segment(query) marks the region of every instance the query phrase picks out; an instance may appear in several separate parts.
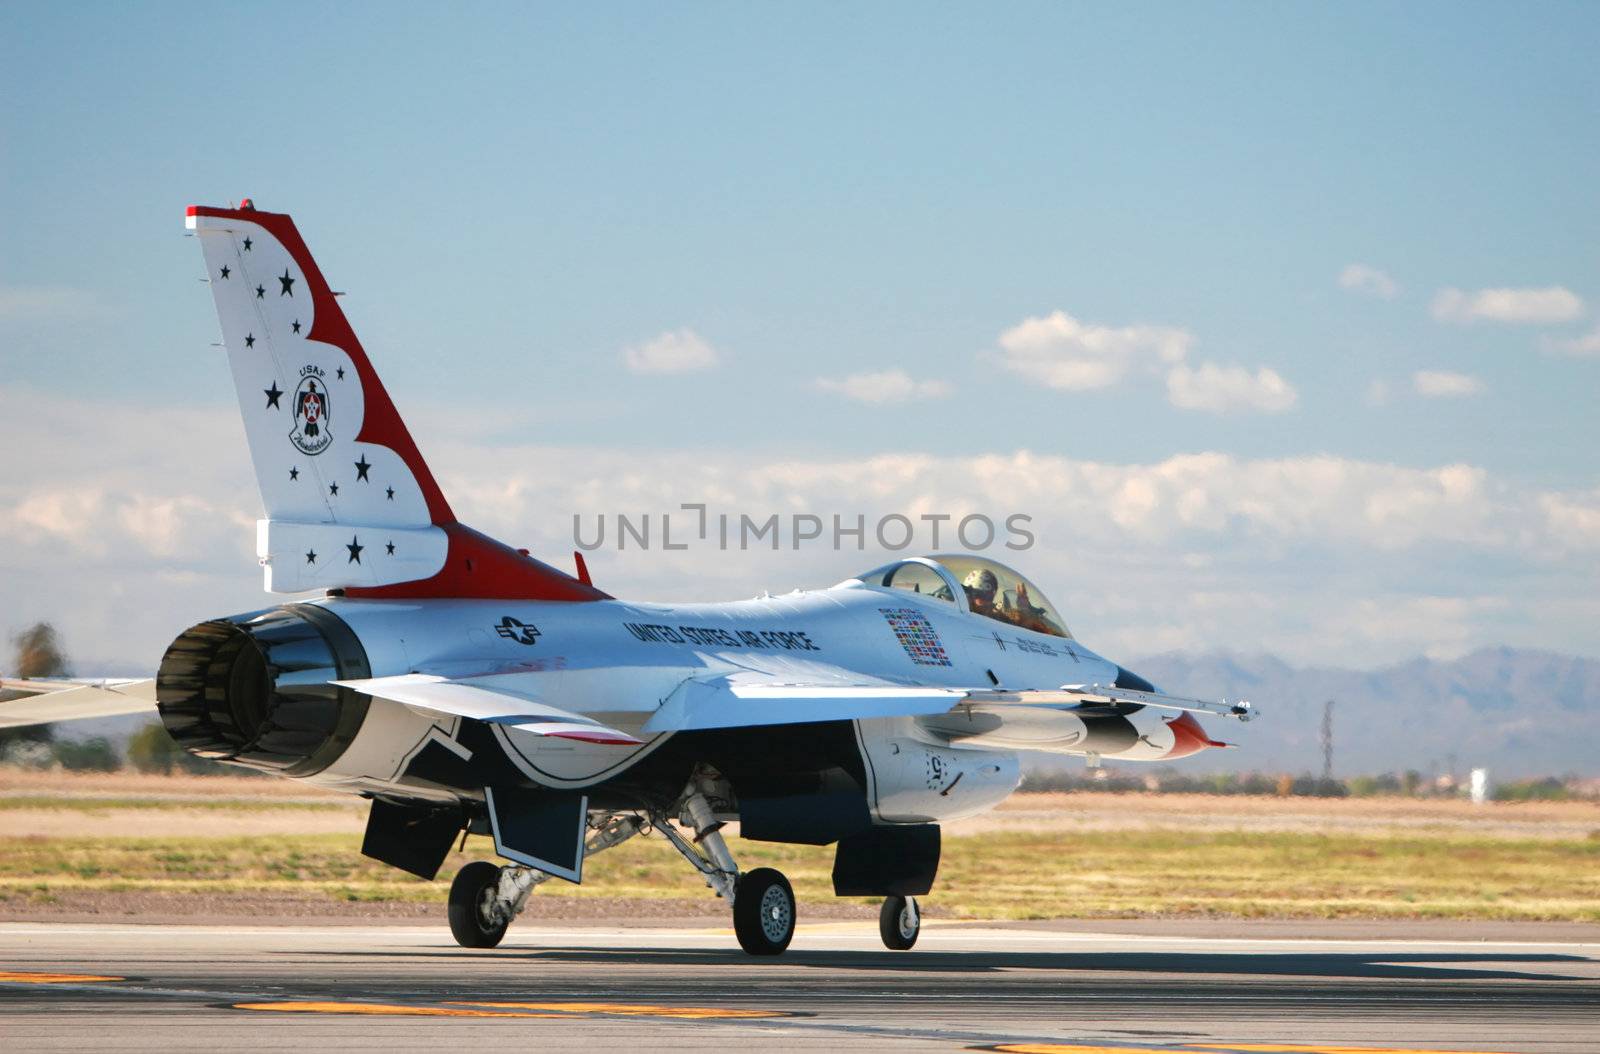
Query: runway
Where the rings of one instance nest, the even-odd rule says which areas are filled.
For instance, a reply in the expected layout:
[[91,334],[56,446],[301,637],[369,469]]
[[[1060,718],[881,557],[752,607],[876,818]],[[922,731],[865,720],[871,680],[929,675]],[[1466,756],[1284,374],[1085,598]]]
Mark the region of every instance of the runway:
[[1249,923],[1230,924],[1226,938],[1094,933],[1051,927],[929,922],[915,951],[886,952],[870,923],[803,925],[788,955],[776,960],[750,960],[722,929],[515,926],[499,950],[470,952],[456,947],[443,926],[176,926],[44,923],[0,923],[0,1046],[7,1050],[399,1050],[763,1048],[929,1050],[1268,1052],[1349,1051],[1592,1052],[1600,1049],[1600,941],[1296,940],[1252,938]]

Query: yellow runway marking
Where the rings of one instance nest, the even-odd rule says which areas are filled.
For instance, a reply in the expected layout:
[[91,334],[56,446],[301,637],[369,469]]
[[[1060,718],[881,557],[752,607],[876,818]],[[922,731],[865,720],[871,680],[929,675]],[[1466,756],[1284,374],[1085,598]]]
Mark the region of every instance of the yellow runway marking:
[[792,1016],[784,1012],[776,1011],[700,1007],[681,1007],[611,1003],[559,1002],[476,1002],[451,1003],[460,1006],[522,1009],[564,1012],[570,1014],[604,1014],[628,1016],[649,1016],[684,1019],[764,1019]]
[[457,1007],[437,1007],[349,1002],[322,1002],[299,1001],[293,1002],[247,1003],[234,1004],[235,1009],[281,1012],[304,1012],[367,1015],[500,1018],[558,1018],[564,1016],[559,1014],[469,1009]]
[[107,982],[123,981],[125,977],[79,974],[12,971],[0,971],[0,982],[45,984],[60,983]]

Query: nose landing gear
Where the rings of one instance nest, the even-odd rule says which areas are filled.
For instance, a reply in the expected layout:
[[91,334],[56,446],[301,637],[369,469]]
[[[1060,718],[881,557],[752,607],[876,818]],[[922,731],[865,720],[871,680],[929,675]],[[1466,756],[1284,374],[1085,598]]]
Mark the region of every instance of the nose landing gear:
[[915,898],[891,896],[886,898],[880,911],[879,925],[880,935],[885,946],[892,950],[909,950],[914,946],[920,933],[921,918],[919,906]]

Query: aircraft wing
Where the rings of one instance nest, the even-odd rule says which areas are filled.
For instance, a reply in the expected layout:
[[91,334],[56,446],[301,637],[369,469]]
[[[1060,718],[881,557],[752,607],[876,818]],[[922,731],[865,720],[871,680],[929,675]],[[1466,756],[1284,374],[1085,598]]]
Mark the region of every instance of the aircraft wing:
[[1136,705],[1249,719],[1256,713],[1248,703],[1218,703],[1099,685],[1067,686],[1059,689],[1014,691],[953,687],[909,686],[848,675],[797,680],[754,671],[742,671],[736,674],[693,678],[681,685],[642,727],[648,733],[904,716],[925,717],[978,711],[1005,720],[1006,715],[1055,710],[1078,710],[1101,706]]
[[333,683],[370,695],[390,700],[431,715],[463,717],[492,724],[500,724],[539,735],[594,743],[636,745],[643,742],[627,733],[580,714],[558,708],[502,686],[491,687],[433,674],[414,673],[397,676],[337,681]]
[[66,721],[156,712],[155,679],[50,680],[0,679],[0,729]]

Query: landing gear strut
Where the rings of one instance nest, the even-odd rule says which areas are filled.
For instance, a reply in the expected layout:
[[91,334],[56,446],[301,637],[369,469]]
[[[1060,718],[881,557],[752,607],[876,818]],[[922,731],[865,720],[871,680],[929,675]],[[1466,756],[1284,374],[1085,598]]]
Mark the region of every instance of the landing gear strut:
[[886,947],[892,950],[909,950],[914,946],[920,933],[921,918],[919,906],[915,898],[891,896],[886,898],[880,911],[879,927],[882,940]]

